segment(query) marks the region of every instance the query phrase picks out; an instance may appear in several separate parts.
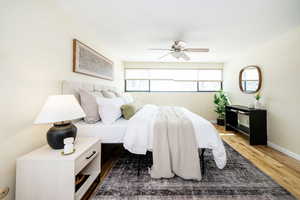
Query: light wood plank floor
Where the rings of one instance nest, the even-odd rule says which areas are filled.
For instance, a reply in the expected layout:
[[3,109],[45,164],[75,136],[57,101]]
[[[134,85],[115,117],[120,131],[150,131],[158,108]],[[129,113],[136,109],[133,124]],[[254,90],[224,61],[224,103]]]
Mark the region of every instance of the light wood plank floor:
[[[290,192],[298,199],[300,199],[300,161],[294,159],[290,157],[267,146],[260,145],[256,146],[251,146],[249,145],[247,137],[241,134],[223,130],[225,128],[221,126],[216,126],[223,140],[242,155],[250,161],[261,170],[272,178],[276,182],[285,188]],[[92,193],[95,187],[101,183],[106,176],[109,171],[113,166],[117,158],[113,158],[102,166],[102,170],[100,176],[100,180],[88,193],[83,200],[87,200]]]
[[217,127],[223,140],[242,155],[250,161],[257,167],[272,178],[276,182],[285,188],[290,192],[298,199],[300,199],[300,161],[292,158],[282,153],[267,146],[262,145],[250,146],[247,137],[242,134],[225,131],[224,127],[218,126]]

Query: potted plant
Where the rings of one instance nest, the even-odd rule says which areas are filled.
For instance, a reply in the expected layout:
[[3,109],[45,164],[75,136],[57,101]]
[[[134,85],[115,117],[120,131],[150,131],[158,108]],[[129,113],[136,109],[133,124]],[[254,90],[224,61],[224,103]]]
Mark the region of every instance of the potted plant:
[[217,122],[218,125],[224,125],[225,113],[225,107],[230,104],[229,98],[225,92],[221,90],[214,94],[214,97],[215,111],[218,115]]
[[255,94],[255,102],[254,106],[256,109],[260,109],[261,107],[261,101],[260,103],[261,96],[260,92],[259,92]]

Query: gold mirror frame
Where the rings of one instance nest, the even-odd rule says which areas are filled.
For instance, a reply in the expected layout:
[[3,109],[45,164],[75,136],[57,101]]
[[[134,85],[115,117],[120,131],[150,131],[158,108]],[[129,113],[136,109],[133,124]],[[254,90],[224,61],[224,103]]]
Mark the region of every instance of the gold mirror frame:
[[[254,65],[251,65],[247,66],[242,69],[241,70],[239,74],[239,84],[240,90],[244,93],[251,94],[256,93],[261,89],[262,81],[262,74],[261,70],[258,66]],[[256,68],[258,72],[259,80],[258,86],[256,90],[254,91],[245,91],[242,86],[242,76],[243,72],[248,68]]]

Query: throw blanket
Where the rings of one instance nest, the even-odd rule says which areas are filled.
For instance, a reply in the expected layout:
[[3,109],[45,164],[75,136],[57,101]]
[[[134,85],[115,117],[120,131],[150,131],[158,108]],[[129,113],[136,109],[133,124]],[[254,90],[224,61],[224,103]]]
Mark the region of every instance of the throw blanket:
[[184,114],[180,109],[173,107],[160,107],[154,126],[153,147],[153,165],[150,171],[151,178],[171,178],[175,174],[185,179],[192,179],[201,180],[200,164],[198,152],[198,148],[195,135],[194,128],[192,123]]
[[[126,149],[132,153],[137,154],[146,154],[147,150],[151,151],[153,148],[154,128],[155,122],[159,112],[160,107],[155,105],[147,104],[141,109],[128,121],[128,125],[123,140],[123,145]],[[175,107],[181,110],[190,121],[191,119],[194,129],[198,148],[205,148],[212,149],[214,159],[218,168],[222,169],[226,164],[226,153],[225,148],[221,139],[218,133],[215,128],[209,121],[194,113],[182,107]]]

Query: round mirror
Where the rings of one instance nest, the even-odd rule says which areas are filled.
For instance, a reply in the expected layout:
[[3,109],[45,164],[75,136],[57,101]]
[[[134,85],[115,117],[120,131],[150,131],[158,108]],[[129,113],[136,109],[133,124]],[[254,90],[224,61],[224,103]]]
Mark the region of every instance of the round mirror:
[[252,65],[244,68],[240,71],[239,78],[239,86],[241,91],[245,93],[249,93],[249,94],[258,92],[260,90],[262,82],[262,77],[260,68],[257,66]]

